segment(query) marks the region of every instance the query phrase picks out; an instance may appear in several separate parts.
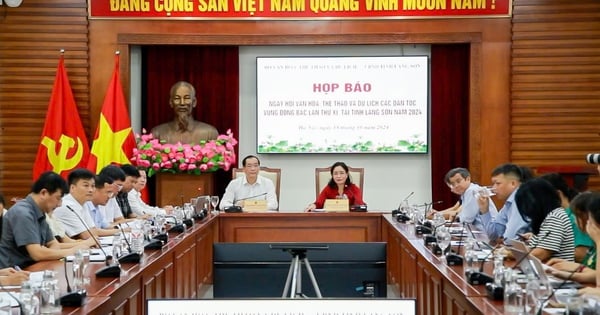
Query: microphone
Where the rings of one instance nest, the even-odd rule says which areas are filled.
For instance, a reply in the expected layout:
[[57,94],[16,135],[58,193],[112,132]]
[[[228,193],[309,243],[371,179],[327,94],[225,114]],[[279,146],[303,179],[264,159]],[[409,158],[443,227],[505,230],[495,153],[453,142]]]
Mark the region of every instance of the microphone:
[[[462,266],[464,262],[464,257],[460,255],[460,250],[462,246],[463,241],[463,237],[465,228],[463,223],[463,226],[460,234],[459,243],[456,253],[454,253],[450,252],[450,253],[446,255],[446,260],[448,265],[453,266]],[[453,220],[453,223],[458,217],[459,216],[455,216]]]
[[133,252],[130,244],[120,223],[117,225],[125,241],[129,253],[125,254],[118,258],[119,263],[139,263],[141,258],[140,254],[136,252]]
[[411,220],[410,216],[406,213],[406,209],[401,209],[404,205],[408,206],[408,200],[414,193],[414,191],[407,196],[402,200],[397,209],[392,211],[392,217],[396,217],[397,222],[405,223]]
[[67,294],[60,297],[60,302],[61,306],[67,306],[80,307],[83,303],[83,301],[86,295],[86,291],[84,290],[76,292],[72,292],[67,271],[67,259],[63,258],[64,266],[64,271],[67,288]]
[[486,284],[494,281],[494,278],[488,275],[483,272],[484,266],[484,265],[486,261],[494,251],[491,249],[489,253],[484,257],[481,263],[480,267],[478,271],[469,271],[465,273],[465,274],[467,278],[467,282],[472,285]]
[[240,201],[241,201],[254,198],[267,195],[267,194],[265,191],[264,193],[253,196],[243,198],[235,200],[237,201],[235,202]]
[[175,220],[175,225],[174,225],[167,231],[170,232],[177,233],[181,233],[185,231],[185,225],[181,223],[177,223],[177,217],[176,217],[172,215],[168,215],[164,217],[167,218],[174,218]]
[[[153,250],[162,249],[165,243],[159,235],[157,235],[151,238],[149,236],[145,235],[144,234],[145,241],[144,250]],[[152,224],[155,225],[154,221]]]
[[96,271],[96,277],[120,277],[121,270],[120,266],[116,264],[112,265],[109,263],[112,261],[113,257],[107,254],[103,248],[98,240],[90,230],[78,213],[68,205],[66,207],[72,212],[73,212],[83,225],[86,229],[99,248],[105,256],[105,260],[106,266]]
[[445,222],[434,226],[426,226],[425,224],[417,227],[421,227],[422,229],[429,230],[429,234],[424,236],[424,240],[425,246],[427,246],[431,243],[433,243],[437,242],[437,240],[435,234],[436,230],[440,227],[445,225],[447,223]]

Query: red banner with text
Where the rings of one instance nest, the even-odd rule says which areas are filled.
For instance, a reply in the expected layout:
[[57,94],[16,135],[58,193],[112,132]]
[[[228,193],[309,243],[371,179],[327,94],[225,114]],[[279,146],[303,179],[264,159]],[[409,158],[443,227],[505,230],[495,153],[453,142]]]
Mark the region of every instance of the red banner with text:
[[90,0],[89,12],[91,18],[122,19],[311,19],[332,18],[339,19],[408,18],[486,17],[510,17],[512,10],[512,0]]

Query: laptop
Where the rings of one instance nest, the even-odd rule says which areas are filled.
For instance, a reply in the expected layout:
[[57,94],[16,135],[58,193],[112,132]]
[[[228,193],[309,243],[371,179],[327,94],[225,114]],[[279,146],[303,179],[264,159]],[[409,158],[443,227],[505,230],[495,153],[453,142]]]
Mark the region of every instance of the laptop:
[[571,280],[566,281],[548,274],[545,269],[552,268],[544,264],[536,257],[530,254],[531,249],[522,241],[514,240],[510,240],[509,244],[514,257],[519,264],[518,268],[525,274],[533,273],[537,278],[544,282],[547,282],[551,284],[553,288],[579,288],[584,287],[580,284]]

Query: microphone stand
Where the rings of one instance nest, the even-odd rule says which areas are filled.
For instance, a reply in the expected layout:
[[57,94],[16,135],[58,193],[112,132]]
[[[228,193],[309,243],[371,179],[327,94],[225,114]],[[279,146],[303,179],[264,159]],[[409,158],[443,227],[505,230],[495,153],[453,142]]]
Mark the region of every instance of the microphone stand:
[[70,285],[67,270],[67,259],[63,257],[64,265],[64,271],[67,288],[67,293],[60,297],[60,302],[61,306],[74,307],[80,307],[83,303],[83,301],[86,296],[86,291],[84,290],[73,292]]
[[494,278],[488,275],[483,272],[485,262],[490,256],[493,252],[493,248],[484,258],[480,266],[479,271],[469,271],[465,273],[465,274],[467,278],[467,282],[472,285],[486,284],[494,281]]
[[[131,246],[122,228],[120,223],[117,225],[126,243],[129,253],[122,255],[118,259],[119,263],[139,263],[141,258],[141,254],[134,252],[132,252]],[[115,245],[114,243],[113,246]]]
[[185,231],[185,225],[177,222],[177,217],[176,217],[172,215],[168,215],[170,216],[165,216],[165,218],[174,218],[175,220],[175,225],[171,226],[171,228],[167,231],[170,233],[181,233]]
[[96,237],[90,230],[78,213],[68,205],[66,207],[72,212],[73,212],[83,225],[86,229],[98,247],[102,252],[105,256],[105,262],[106,266],[101,268],[95,273],[96,277],[120,277],[121,269],[118,264],[111,265],[110,262],[112,261],[113,257],[107,254]]

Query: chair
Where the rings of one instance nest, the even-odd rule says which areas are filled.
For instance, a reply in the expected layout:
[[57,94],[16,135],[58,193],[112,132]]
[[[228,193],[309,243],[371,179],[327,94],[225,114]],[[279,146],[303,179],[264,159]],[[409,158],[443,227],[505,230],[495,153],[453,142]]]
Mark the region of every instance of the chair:
[[[318,197],[323,188],[325,187],[331,178],[330,167],[324,168],[315,168],[316,197]],[[361,189],[361,191],[363,190],[364,178],[364,168],[359,168],[349,167],[349,174],[351,181]]]
[[[278,204],[280,197],[280,188],[281,172],[281,168],[270,168],[261,166],[260,168],[259,175],[269,179],[274,183]],[[240,177],[244,175],[243,168],[234,168],[232,174],[233,179]]]

